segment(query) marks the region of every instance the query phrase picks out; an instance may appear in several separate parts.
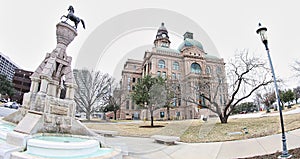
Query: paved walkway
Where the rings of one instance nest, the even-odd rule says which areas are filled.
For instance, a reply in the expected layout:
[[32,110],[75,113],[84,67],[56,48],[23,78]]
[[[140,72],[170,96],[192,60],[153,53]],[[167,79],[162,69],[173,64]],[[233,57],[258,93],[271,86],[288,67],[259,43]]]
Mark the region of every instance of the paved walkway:
[[[125,154],[129,154],[124,158],[127,159],[169,159],[229,159],[243,157],[247,157],[265,154],[270,154],[282,150],[281,134],[278,134],[265,137],[243,140],[223,142],[205,143],[183,143],[179,142],[175,145],[168,146],[163,144],[154,143],[153,139],[147,138],[123,137],[118,136],[114,137],[110,137],[105,138],[107,144],[121,148],[124,150]],[[287,145],[288,149],[300,147],[300,128],[286,133],[287,139]]]

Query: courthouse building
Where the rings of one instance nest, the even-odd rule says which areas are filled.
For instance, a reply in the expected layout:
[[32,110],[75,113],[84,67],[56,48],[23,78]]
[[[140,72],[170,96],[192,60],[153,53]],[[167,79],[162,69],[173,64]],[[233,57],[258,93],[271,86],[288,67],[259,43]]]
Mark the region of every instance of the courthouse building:
[[[219,57],[206,53],[202,44],[193,38],[193,33],[187,32],[183,34],[184,39],[177,49],[170,48],[171,39],[169,39],[168,31],[164,25],[164,23],[162,23],[158,30],[154,41],[154,45],[151,51],[145,51],[143,59],[128,59],[124,65],[122,72],[121,86],[123,90],[127,90],[129,94],[133,91],[137,82],[145,75],[158,76],[171,80],[176,81],[181,84],[181,95],[174,97],[174,101],[171,105],[170,114],[170,119],[188,119],[199,118],[202,116],[214,115],[214,113],[207,109],[199,106],[200,105],[209,106],[209,102],[205,101],[204,98],[201,98],[201,94],[205,93],[213,98],[220,108],[222,109],[228,97],[228,88],[225,76],[225,64],[223,59]],[[122,104],[118,114],[118,118],[123,119],[128,118],[128,116],[138,119],[149,119],[150,117],[149,111],[138,106],[128,97]],[[159,120],[163,120],[167,119],[167,108],[161,108],[154,111],[154,119]],[[205,90],[195,91],[195,88],[202,89],[206,89],[198,85],[202,81],[208,81],[210,90]],[[191,102],[184,100],[187,96],[194,101],[198,101],[201,103]],[[182,86],[184,82],[185,87]]]

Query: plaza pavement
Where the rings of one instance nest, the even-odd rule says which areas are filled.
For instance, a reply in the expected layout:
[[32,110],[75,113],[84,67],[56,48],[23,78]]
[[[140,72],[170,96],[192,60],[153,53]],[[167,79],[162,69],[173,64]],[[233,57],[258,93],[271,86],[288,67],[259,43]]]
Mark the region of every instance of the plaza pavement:
[[[105,142],[110,145],[123,149],[125,155],[128,154],[123,158],[128,159],[228,159],[248,157],[254,156],[274,153],[278,151],[282,152],[282,146],[281,133],[279,134],[257,138],[242,140],[222,142],[202,143],[187,143],[177,142],[176,145],[170,145],[170,146],[163,144],[155,143],[153,139],[149,138],[127,137],[115,136],[117,137],[106,137]],[[300,129],[286,132],[287,144],[287,148],[290,149],[300,147]],[[255,115],[247,115],[250,117],[257,117],[264,116],[264,113],[259,113]],[[299,113],[300,109],[299,108],[295,110],[294,109],[293,113]],[[285,112],[289,114],[291,113]]]
[[[277,151],[281,151],[282,149],[281,134],[274,135],[263,137],[250,139],[233,141],[222,142],[204,143],[187,143],[177,142],[176,145],[168,145],[156,143],[152,139],[148,138],[128,137],[122,137],[118,136],[114,137],[106,137],[105,142],[110,145],[123,149],[125,155],[128,154],[125,159],[187,159],[229,159],[243,157],[249,157],[259,155],[275,153]],[[300,147],[300,128],[286,133],[287,141],[287,145],[288,149]]]

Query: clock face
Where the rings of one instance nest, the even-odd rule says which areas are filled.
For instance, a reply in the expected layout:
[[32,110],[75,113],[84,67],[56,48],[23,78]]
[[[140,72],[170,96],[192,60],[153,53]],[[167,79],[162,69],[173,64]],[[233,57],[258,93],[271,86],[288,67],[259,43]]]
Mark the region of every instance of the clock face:
[[162,37],[166,37],[166,34],[162,34]]

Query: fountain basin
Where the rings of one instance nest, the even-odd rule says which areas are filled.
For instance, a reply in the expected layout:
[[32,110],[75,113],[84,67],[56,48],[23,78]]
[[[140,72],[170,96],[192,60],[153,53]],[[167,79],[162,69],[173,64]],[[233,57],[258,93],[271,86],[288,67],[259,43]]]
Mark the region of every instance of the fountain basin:
[[[100,148],[100,142],[96,140],[82,136],[73,135],[71,136],[55,136],[51,135],[40,136],[36,136],[32,138],[27,140],[27,151],[18,155],[24,156],[21,158],[32,158],[35,156],[41,158],[46,158],[67,159],[91,158],[114,158],[114,159],[118,158],[122,158],[121,152],[111,148]],[[17,155],[19,154],[14,154]]]
[[75,137],[53,136],[40,136],[28,140],[27,145],[27,153],[32,154],[39,156],[56,157],[73,157],[91,154],[99,150],[100,147],[100,143],[98,141],[94,140],[87,139]]
[[0,139],[5,140],[6,140],[7,133],[13,131],[13,130],[15,127],[15,125],[10,124],[2,122],[1,121],[0,119]]

